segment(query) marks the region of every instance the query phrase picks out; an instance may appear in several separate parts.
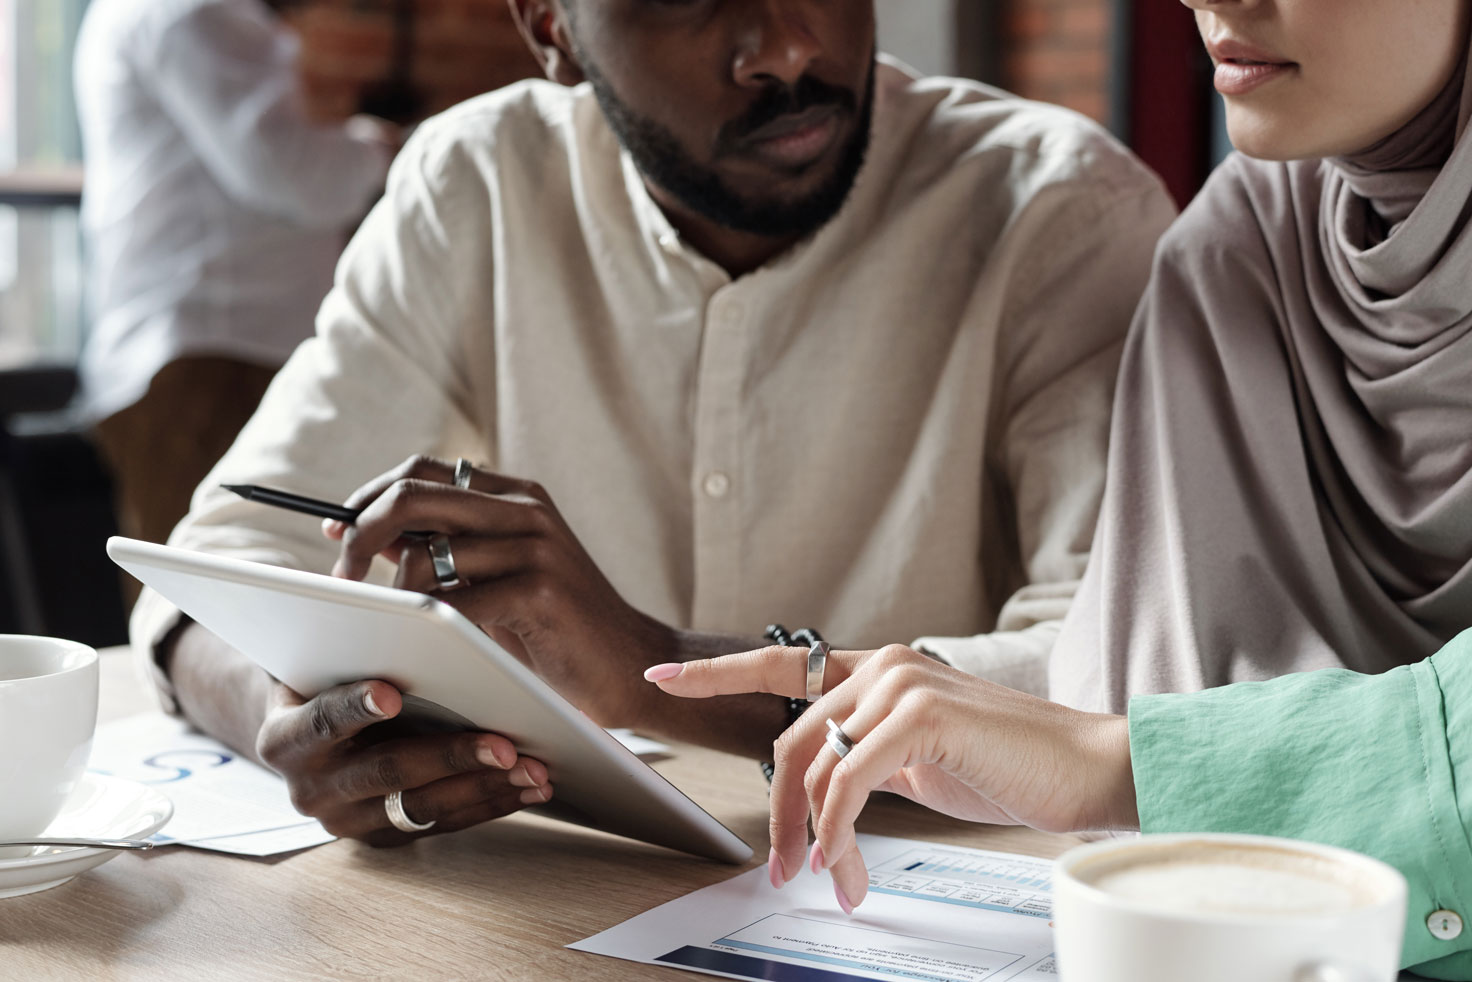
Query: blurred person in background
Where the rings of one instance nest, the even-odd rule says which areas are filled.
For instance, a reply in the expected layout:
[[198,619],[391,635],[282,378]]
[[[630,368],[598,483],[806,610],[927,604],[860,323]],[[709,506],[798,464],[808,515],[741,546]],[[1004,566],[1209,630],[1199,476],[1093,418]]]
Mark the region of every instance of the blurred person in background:
[[85,18],[76,48],[75,79],[86,161],[83,221],[88,247],[91,330],[81,366],[84,407],[116,481],[120,529],[132,536],[160,542],[187,511],[190,493],[251,415],[272,376],[311,329],[347,234],[379,194],[400,139],[397,126],[363,115],[328,122],[307,110],[298,75],[299,38],[281,17],[281,4],[255,0],[94,0]]

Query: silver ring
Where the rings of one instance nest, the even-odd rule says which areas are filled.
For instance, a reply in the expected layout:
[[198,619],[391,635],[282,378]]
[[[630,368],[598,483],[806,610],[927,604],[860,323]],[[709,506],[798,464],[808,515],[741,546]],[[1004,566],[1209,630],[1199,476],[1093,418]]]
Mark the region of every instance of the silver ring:
[[467,458],[459,457],[455,463],[453,475],[453,486],[464,490],[470,488],[473,471],[473,466]]
[[841,726],[830,718],[825,721],[828,728],[828,732],[825,739],[828,747],[842,760],[854,747],[854,741],[842,730]]
[[427,543],[435,577],[440,588],[445,590],[452,589],[460,585],[461,581],[455,565],[449,538],[446,534],[438,533],[430,538]]
[[437,822],[418,823],[409,818],[402,803],[402,791],[395,791],[385,796],[385,810],[390,823],[398,830],[407,833],[412,833],[425,831],[433,827]]
[[817,702],[823,696],[823,682],[827,658],[831,648],[825,641],[816,641],[811,646],[807,654],[806,669],[805,697],[808,702]]

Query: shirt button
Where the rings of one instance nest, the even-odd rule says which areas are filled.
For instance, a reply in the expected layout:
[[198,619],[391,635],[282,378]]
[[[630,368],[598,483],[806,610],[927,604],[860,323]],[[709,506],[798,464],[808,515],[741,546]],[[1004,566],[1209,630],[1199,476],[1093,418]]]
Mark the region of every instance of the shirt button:
[[671,233],[662,234],[658,239],[658,245],[667,252],[677,252],[679,249],[679,240],[677,236]]
[[722,498],[730,491],[730,478],[723,472],[715,471],[706,476],[702,485],[706,494],[713,498]]
[[1450,941],[1459,937],[1463,930],[1463,922],[1460,916],[1455,912],[1443,909],[1435,912],[1428,917],[1427,924],[1431,934],[1439,940]]

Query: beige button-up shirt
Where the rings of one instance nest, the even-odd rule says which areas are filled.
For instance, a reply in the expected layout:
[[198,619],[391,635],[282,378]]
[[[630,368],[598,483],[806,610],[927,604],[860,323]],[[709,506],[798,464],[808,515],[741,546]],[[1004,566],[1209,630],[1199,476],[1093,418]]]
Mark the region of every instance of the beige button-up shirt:
[[86,151],[86,191],[81,212],[88,245],[88,295],[93,320],[81,362],[85,411],[91,418],[103,419],[137,402],[162,366],[185,355],[211,355],[267,366],[281,365],[312,329],[312,317],[330,286],[346,230],[364,213],[382,185],[391,154],[382,140],[358,126],[313,123],[303,111],[297,73],[299,39],[278,16],[258,0],[91,0],[74,56],[76,94]]
[[[915,641],[968,671],[1043,692],[1046,655],[1086,561],[1102,490],[1111,397],[1120,345],[1173,207],[1158,180],[1100,129],[1076,115],[954,79],[915,79],[888,61],[879,68],[872,148],[849,201],[829,226],[763,268],[737,280],[681,242],[607,126],[589,89],[529,82],[467,102],[423,126],[393,165],[388,191],[347,249],[312,338],[297,351],[234,446],[204,482],[173,545],[324,572],[337,554],[314,519],[245,502],[217,488],[220,483],[259,483],[335,500],[414,453],[459,457],[542,483],[611,583],[636,607],[673,625],[757,637],[770,621],[817,628],[839,646]],[[133,616],[134,641],[148,653],[178,617],[158,595],[146,594]]]

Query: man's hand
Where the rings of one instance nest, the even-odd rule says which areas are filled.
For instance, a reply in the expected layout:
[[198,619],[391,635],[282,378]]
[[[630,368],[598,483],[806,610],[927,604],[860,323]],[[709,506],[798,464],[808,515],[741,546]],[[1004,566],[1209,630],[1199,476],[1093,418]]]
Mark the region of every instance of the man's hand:
[[[352,527],[328,520],[323,532],[343,544],[333,575],[353,579],[364,578],[375,555],[384,556],[399,565],[395,586],[433,595],[458,609],[602,726],[634,726],[654,718],[650,688],[639,683],[639,673],[651,664],[678,656],[676,632],[629,606],[601,573],[559,513],[545,490],[536,483],[476,470],[467,489],[452,486],[452,468],[444,462],[418,457],[356,490],[344,504],[363,510]],[[401,537],[407,530],[430,530],[447,534],[461,585],[451,590],[440,590],[425,542]]]
[[[373,743],[374,727],[398,715],[403,705],[400,692],[382,681],[365,681],[330,689],[308,701],[279,683],[274,686],[273,701],[255,743],[258,758],[286,778],[293,803],[301,813],[319,819],[329,833],[379,846],[399,845],[420,836],[460,830],[551,799],[552,791],[544,764],[518,755],[510,741],[500,735],[472,732],[389,738]],[[384,804],[385,795],[401,791],[404,810],[414,823],[435,822],[433,829],[422,833],[404,833],[390,824]]]

